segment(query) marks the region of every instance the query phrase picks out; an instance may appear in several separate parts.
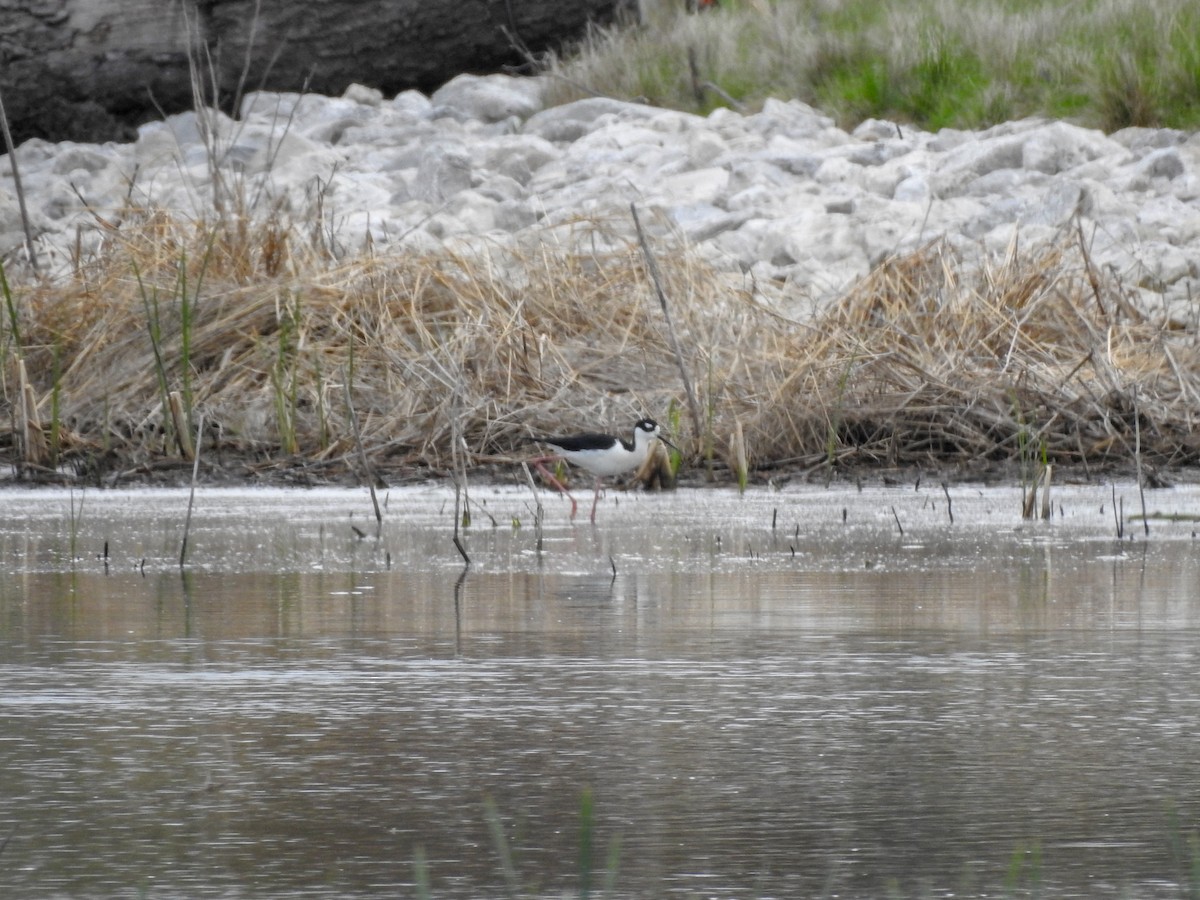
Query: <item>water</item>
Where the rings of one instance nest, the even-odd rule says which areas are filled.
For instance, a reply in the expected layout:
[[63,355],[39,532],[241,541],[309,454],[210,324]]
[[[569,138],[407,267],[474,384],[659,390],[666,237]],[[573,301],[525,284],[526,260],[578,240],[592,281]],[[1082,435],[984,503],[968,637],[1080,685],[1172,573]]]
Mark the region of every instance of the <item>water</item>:
[[[1111,485],[1060,490],[1051,523],[1021,522],[1018,491],[974,488],[920,489],[682,492],[664,497],[611,494],[593,525],[567,523],[565,505],[547,496],[540,552],[529,491],[477,489],[464,542],[473,564],[466,572],[451,540],[453,494],[437,487],[390,492],[380,533],[362,491],[201,491],[192,517],[186,570],[178,566],[187,492],[0,492],[0,841],[0,895],[18,897],[317,898],[421,896],[423,876],[433,897],[558,896],[611,888],[618,897],[986,896],[1191,897],[1200,847],[1200,561],[1191,521],[1127,522],[1116,540]],[[1179,489],[1148,494],[1148,509],[1168,516],[1200,512],[1200,491]],[[1137,490],[1117,488],[1129,516]]]

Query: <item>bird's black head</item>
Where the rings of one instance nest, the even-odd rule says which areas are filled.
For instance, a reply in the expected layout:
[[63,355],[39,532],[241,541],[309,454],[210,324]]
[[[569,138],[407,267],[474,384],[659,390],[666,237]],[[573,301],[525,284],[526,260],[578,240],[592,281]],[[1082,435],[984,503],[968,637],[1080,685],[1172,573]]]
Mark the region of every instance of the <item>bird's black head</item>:
[[654,420],[650,418],[643,418],[634,424],[635,440],[639,431],[652,438],[656,437],[665,444],[677,450],[676,445],[666,438],[662,432],[660,425]]

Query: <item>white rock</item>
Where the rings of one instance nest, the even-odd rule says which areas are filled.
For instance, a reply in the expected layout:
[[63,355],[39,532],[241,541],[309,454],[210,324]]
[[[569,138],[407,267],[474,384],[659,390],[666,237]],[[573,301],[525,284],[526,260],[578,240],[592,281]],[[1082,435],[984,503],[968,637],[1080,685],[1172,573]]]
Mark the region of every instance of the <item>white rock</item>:
[[116,161],[116,154],[103,147],[76,144],[72,142],[64,142],[51,159],[51,171],[57,174],[64,174],[79,170],[96,173],[114,165]]
[[1158,239],[1180,247],[1193,247],[1200,243],[1200,209],[1196,204],[1168,195],[1148,200],[1130,211],[1137,221],[1139,232],[1149,239]]
[[379,107],[383,101],[383,95],[380,90],[356,83],[351,83],[342,94],[343,98],[362,105],[372,107]]
[[541,109],[543,84],[538,78],[521,78],[499,74],[480,76],[463,74],[457,76],[433,93],[430,102],[436,116],[438,108],[449,108],[470,118],[489,123],[502,121],[512,117],[525,120]]
[[1062,122],[1054,122],[1036,129],[1028,135],[1021,149],[1021,167],[1028,170],[1051,174],[1068,171],[1084,163],[1106,156],[1122,155],[1122,146],[1104,136],[1102,132],[1085,129]]
[[496,206],[493,213],[494,219],[494,227],[510,234],[515,234],[535,224],[540,218],[540,212],[529,203],[518,200],[502,200]]
[[562,152],[553,144],[535,135],[521,134],[494,138],[484,144],[480,163],[483,167],[507,176],[522,185],[528,185],[538,171],[547,164],[562,157]]
[[823,185],[833,185],[856,184],[861,176],[861,167],[844,158],[836,157],[823,160],[817,167],[813,174],[814,180]]
[[932,180],[936,194],[941,197],[953,196],[968,190],[970,185],[981,176],[1005,169],[1019,169],[1022,163],[1024,140],[1018,137],[1005,136],[981,141],[963,143],[946,153],[939,163]]
[[465,147],[457,142],[438,142],[425,147],[417,169],[416,186],[418,198],[431,203],[442,203],[458,193],[473,187],[471,159]]
[[904,203],[915,202],[925,204],[932,198],[932,192],[928,179],[922,174],[913,174],[903,179],[894,189],[893,197],[896,201]]
[[708,168],[680,173],[657,180],[652,189],[653,196],[667,198],[674,202],[685,205],[712,204],[723,194],[729,183],[729,172],[721,168]]
[[688,163],[693,167],[700,168],[711,164],[729,149],[728,143],[717,131],[705,128],[698,128],[688,134],[686,142],[686,152]]
[[[831,118],[818,112],[810,106],[797,100],[781,101],[770,97],[764,103],[760,113],[746,117],[747,127],[766,136],[783,135],[794,138],[833,140],[829,132],[839,132]],[[845,139],[849,137],[841,133]]]
[[430,99],[420,92],[415,90],[407,90],[393,97],[390,106],[398,112],[417,118],[428,118],[432,107]]
[[607,98],[588,98],[571,103],[549,108],[536,113],[527,120],[522,130],[527,134],[532,134],[554,142],[574,142],[591,131],[597,122],[605,117],[611,117],[609,121],[623,122],[647,120],[653,117],[657,111],[650,107]]
[[1111,140],[1140,155],[1150,150],[1173,146],[1196,139],[1186,132],[1172,129],[1156,129],[1141,127],[1129,127],[1115,132],[1110,136]]
[[672,218],[683,230],[690,242],[697,243],[708,243],[723,233],[739,229],[747,220],[749,213],[730,213],[712,204],[698,204],[690,206],[679,206],[671,208],[669,212]]
[[1150,151],[1134,167],[1135,177],[1174,179],[1184,173],[1185,165],[1179,149],[1175,146]]
[[867,119],[861,123],[851,132],[852,136],[860,140],[869,141],[879,141],[898,137],[902,131],[896,123],[888,121],[875,119]]
[[1063,179],[1054,181],[1048,190],[1040,192],[1035,200],[1028,203],[1019,217],[1023,225],[1033,225],[1059,227],[1066,226],[1085,203],[1085,191],[1082,185],[1072,180]]

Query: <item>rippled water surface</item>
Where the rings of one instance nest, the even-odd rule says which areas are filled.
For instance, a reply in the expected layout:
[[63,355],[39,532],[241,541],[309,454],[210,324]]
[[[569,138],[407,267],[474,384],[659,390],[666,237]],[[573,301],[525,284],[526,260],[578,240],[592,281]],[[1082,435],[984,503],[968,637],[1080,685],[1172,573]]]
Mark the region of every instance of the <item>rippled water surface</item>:
[[[1146,494],[1151,533],[1144,535],[1136,487],[1100,485],[1059,489],[1051,522],[1022,522],[1019,490],[936,487],[679,492],[668,496],[609,494],[594,525],[568,522],[566,505],[548,495],[540,532],[529,491],[476,488],[463,538],[469,569],[452,543],[454,493],[439,487],[390,491],[379,528],[365,491],[203,491],[195,498],[184,568],[179,565],[187,492],[0,492],[0,843],[0,897],[266,898],[574,896],[663,897],[924,897],[929,896],[1194,897],[1200,890],[1200,551],[1194,534],[1200,491],[1179,488]],[[1117,540],[1113,498],[1126,519]]]

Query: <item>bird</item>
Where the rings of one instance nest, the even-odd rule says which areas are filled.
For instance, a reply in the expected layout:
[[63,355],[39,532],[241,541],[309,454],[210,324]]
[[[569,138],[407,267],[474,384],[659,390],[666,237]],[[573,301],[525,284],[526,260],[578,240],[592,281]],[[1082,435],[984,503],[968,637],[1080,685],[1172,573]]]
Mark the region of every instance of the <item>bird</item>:
[[543,463],[561,458],[595,475],[595,489],[590,520],[594,523],[597,504],[603,478],[622,474],[638,469],[648,457],[652,443],[656,439],[676,449],[674,445],[663,436],[660,425],[652,418],[642,418],[633,425],[631,441],[610,434],[589,432],[565,436],[548,436],[532,437],[532,441],[546,445],[556,451],[552,455],[538,458],[533,461],[543,475],[572,501],[572,520],[577,512],[577,503],[558,479],[545,469]]

